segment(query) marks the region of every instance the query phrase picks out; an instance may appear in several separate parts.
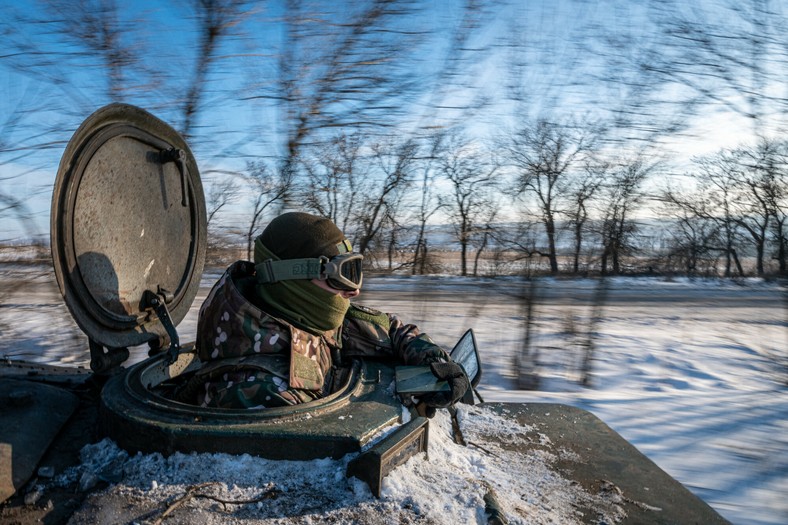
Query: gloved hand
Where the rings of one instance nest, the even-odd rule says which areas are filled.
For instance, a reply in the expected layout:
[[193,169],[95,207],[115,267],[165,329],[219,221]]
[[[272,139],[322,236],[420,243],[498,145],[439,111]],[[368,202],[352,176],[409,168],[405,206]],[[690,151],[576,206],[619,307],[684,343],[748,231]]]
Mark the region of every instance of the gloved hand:
[[460,366],[456,362],[446,362],[430,363],[431,372],[440,380],[444,380],[448,383],[450,390],[430,393],[422,395],[420,399],[427,407],[427,417],[433,417],[436,408],[446,408],[451,406],[461,399],[470,387],[467,377]]

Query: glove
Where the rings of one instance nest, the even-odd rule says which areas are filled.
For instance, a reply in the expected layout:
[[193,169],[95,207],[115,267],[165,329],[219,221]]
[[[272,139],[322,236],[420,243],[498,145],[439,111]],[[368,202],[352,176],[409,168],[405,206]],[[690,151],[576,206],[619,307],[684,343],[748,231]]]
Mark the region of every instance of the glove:
[[425,394],[421,396],[421,401],[428,407],[428,412],[434,414],[434,408],[446,408],[452,406],[461,399],[470,387],[468,379],[461,367],[456,362],[439,362],[430,364],[431,371],[437,379],[447,381],[450,390]]

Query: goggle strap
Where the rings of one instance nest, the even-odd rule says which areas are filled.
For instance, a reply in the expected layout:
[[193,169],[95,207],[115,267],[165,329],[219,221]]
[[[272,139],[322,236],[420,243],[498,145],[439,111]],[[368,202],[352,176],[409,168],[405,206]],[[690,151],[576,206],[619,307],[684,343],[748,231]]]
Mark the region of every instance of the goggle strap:
[[256,274],[256,278],[259,283],[272,283],[284,280],[299,280],[321,279],[321,270],[328,258],[322,257],[320,258],[309,258],[281,260],[277,261],[269,259],[255,265]]
[[337,244],[336,246],[340,255],[343,254],[352,252],[352,246],[350,242],[346,239],[344,239],[344,240]]

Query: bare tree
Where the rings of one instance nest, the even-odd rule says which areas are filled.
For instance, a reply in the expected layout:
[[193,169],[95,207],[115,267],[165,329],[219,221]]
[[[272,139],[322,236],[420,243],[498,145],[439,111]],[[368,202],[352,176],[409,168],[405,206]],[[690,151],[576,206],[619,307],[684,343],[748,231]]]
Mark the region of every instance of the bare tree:
[[[698,217],[713,221],[718,224],[724,250],[727,255],[725,275],[731,275],[731,261],[736,263],[740,276],[743,272],[735,250],[742,234],[749,238],[756,255],[756,271],[759,276],[765,274],[765,259],[771,232],[781,231],[784,214],[786,151],[784,143],[760,138],[755,145],[722,150],[716,154],[694,160],[700,171],[696,174],[699,186],[697,194],[682,195],[676,192],[666,192],[662,198],[671,205],[684,210],[690,210]],[[778,235],[777,242],[778,255],[780,248]]]
[[723,229],[724,222],[718,220],[709,206],[708,195],[667,190],[660,197],[663,215],[670,224],[668,251],[665,256],[668,269],[694,275],[701,273],[709,275],[718,275],[717,264],[720,252],[725,256],[727,262],[725,272],[726,277],[731,276],[731,259],[735,260],[741,270],[740,264],[731,240],[730,248],[724,248]]
[[357,133],[351,136],[340,134],[328,142],[305,148],[304,156],[300,163],[306,176],[305,183],[299,193],[305,207],[321,215],[329,218],[344,231],[350,231],[354,228],[350,223],[359,199],[360,181],[368,167],[361,155],[362,138]]
[[192,136],[195,121],[201,109],[211,67],[218,59],[217,52],[222,40],[231,34],[232,29],[241,24],[253,11],[250,6],[255,2],[239,0],[191,0],[196,14],[199,45],[195,60],[194,70],[187,88],[182,111],[183,121],[181,132],[187,140]]
[[580,167],[584,155],[589,151],[591,143],[590,138],[585,130],[540,119],[533,123],[524,125],[510,135],[505,146],[509,161],[516,170],[514,194],[519,197],[533,197],[547,238],[547,253],[551,273],[558,273],[558,263],[556,245],[557,228],[556,223],[557,215],[560,211],[560,199],[569,193],[571,171]]
[[207,219],[207,224],[210,227],[216,214],[223,208],[229,204],[233,203],[239,196],[239,188],[236,180],[229,178],[221,178],[216,180],[210,185],[206,199]]
[[113,0],[88,0],[76,3],[63,0],[47,0],[41,3],[42,9],[33,12],[15,13],[12,18],[17,27],[6,33],[11,38],[7,41],[15,53],[5,58],[12,61],[18,71],[51,85],[61,87],[61,93],[67,97],[70,103],[89,108],[94,104],[92,96],[75,87],[81,84],[75,81],[75,73],[84,66],[95,68],[99,73],[95,78],[98,84],[103,84],[103,96],[112,101],[120,101],[131,91],[142,83],[149,85],[152,80],[143,67],[144,46],[136,37],[133,22],[122,22],[117,3]]
[[634,248],[631,242],[638,227],[632,216],[642,202],[644,198],[641,188],[647,178],[657,166],[647,164],[641,159],[636,159],[622,164],[613,174],[612,180],[608,180],[604,188],[604,196],[601,203],[602,207],[601,235],[602,239],[601,271],[602,275],[608,274],[608,262],[612,267],[612,273],[618,275],[621,271],[621,261],[622,257],[632,252]]
[[354,218],[357,227],[358,251],[363,254],[378,236],[386,221],[398,216],[404,192],[412,182],[419,148],[416,141],[410,140],[397,144],[392,138],[391,140],[374,144],[371,148],[371,160],[370,175],[364,183],[360,192],[361,197]]
[[590,217],[590,203],[597,195],[603,183],[609,167],[606,163],[592,162],[586,162],[584,167],[576,173],[569,187],[566,206],[566,216],[568,220],[568,226],[573,231],[573,251],[572,270],[576,275],[580,269],[580,257],[582,253],[586,230]]
[[383,127],[393,124],[398,110],[417,84],[415,77],[404,67],[413,52],[416,43],[422,36],[419,31],[405,30],[405,22],[414,12],[413,6],[388,0],[371,0],[342,6],[341,10],[328,5],[320,6],[298,0],[286,0],[285,6],[283,39],[279,55],[276,93],[265,92],[253,96],[259,98],[274,98],[281,110],[285,151],[281,155],[280,171],[294,171],[303,147],[309,140],[316,142],[321,131],[342,128],[349,132],[353,128]]
[[772,240],[776,246],[775,257],[778,262],[778,269],[781,276],[788,276],[788,193],[787,189],[786,173],[782,172],[781,181],[777,184],[771,185],[768,196],[773,209],[772,234]]
[[[389,271],[395,270],[395,260],[399,253],[401,245],[401,239],[402,234],[408,231],[408,228],[399,221],[397,216],[389,212],[398,210],[387,210],[384,222],[384,227],[387,233],[386,251],[387,257],[387,266]],[[396,267],[401,267],[404,265],[400,263]]]
[[[3,134],[15,134],[18,138],[7,151],[15,160],[35,154],[43,164],[57,162],[49,152],[63,146],[75,128],[75,118],[80,120],[96,109],[97,101],[122,101],[142,88],[155,89],[157,80],[145,64],[146,49],[133,20],[124,20],[120,15],[117,3],[112,0],[89,0],[74,3],[63,0],[47,0],[39,3],[37,10],[6,4],[0,25],[5,51],[1,58],[5,71],[23,79],[29,79],[35,88],[28,88],[15,102],[13,113],[17,118],[9,120]],[[34,114],[42,118],[18,118]]]
[[209,233],[207,241],[207,259],[210,264],[220,264],[229,263],[237,258],[236,250],[232,249],[232,245],[237,245],[237,238],[226,234],[223,230],[222,224],[216,218],[224,208],[238,200],[240,196],[240,188],[237,179],[230,177],[238,177],[238,173],[221,173],[222,176],[214,179],[207,188],[206,199],[206,206],[207,222]]
[[751,119],[754,135],[766,134],[768,127],[785,124],[785,118],[788,113],[788,99],[782,86],[788,70],[788,50],[785,39],[788,28],[788,16],[783,3],[766,0],[729,1],[721,0],[693,6],[676,0],[651,2],[651,19],[658,31],[656,39],[659,44],[649,53],[642,56],[637,68],[647,77],[643,80],[672,93],[674,102],[696,111],[701,105],[709,105]]
[[329,142],[321,143],[302,148],[302,157],[299,161],[305,175],[305,184],[289,196],[297,195],[305,208],[332,219],[346,234],[355,236],[355,248],[363,254],[374,245],[383,242],[382,236],[386,230],[390,234],[388,244],[392,242],[392,235],[401,228],[399,218],[404,189],[411,184],[419,145],[415,141],[407,140],[398,143],[394,137],[364,146],[361,134],[349,136],[341,134]]
[[246,234],[246,252],[247,260],[252,260],[254,240],[258,233],[260,224],[265,212],[275,204],[282,201],[290,191],[292,183],[291,174],[270,169],[264,162],[249,162],[247,166],[247,170],[243,178],[249,186],[251,191],[251,218]]
[[417,230],[416,240],[414,244],[411,274],[424,274],[428,260],[427,222],[444,206],[437,197],[437,193],[435,189],[435,181],[437,177],[435,160],[442,138],[442,133],[435,133],[428,138],[429,152],[427,156],[421,160],[420,167],[422,174],[418,202],[416,206],[415,219]]
[[[697,170],[691,173],[693,180],[697,186],[695,190],[666,188],[659,196],[669,217],[677,217],[685,232],[685,237],[691,234],[693,238],[705,243],[694,248],[698,253],[709,250],[723,252],[725,259],[724,277],[733,276],[734,265],[740,276],[744,273],[737,251],[739,246],[740,238],[735,208],[735,203],[738,193],[736,179],[732,170],[735,170],[736,162],[727,151],[722,151],[717,154],[693,159]],[[702,240],[697,234],[703,227],[704,222],[714,223],[713,234]]]
[[[450,133],[443,142],[437,156],[440,174],[451,184],[451,190],[443,202],[454,225],[455,235],[460,245],[461,276],[468,276],[468,251],[474,232],[482,226],[491,222],[496,210],[493,198],[494,177],[499,167],[496,163],[485,157],[483,152],[478,150],[478,146],[458,133]],[[482,235],[483,244],[479,245],[478,255],[486,243],[487,235]],[[474,269],[478,268],[476,263]]]
[[756,271],[759,276],[764,275],[766,250],[770,232],[776,218],[784,219],[785,211],[780,209],[780,204],[785,194],[785,175],[788,157],[788,150],[785,143],[762,138],[752,147],[742,147],[733,151],[732,160],[738,163],[737,169],[731,170],[739,189],[739,197],[735,202],[738,217],[737,222],[749,235],[756,249]]

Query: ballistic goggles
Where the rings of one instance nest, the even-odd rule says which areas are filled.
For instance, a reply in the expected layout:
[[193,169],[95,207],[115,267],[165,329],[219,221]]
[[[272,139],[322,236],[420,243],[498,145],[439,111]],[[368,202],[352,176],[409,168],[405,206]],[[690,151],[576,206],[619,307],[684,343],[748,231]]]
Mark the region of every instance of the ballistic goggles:
[[360,290],[362,283],[362,267],[363,255],[356,253],[345,253],[330,258],[326,257],[278,260],[269,259],[255,265],[257,281],[261,283],[273,283],[278,281],[299,279],[308,280],[314,279],[325,280],[333,289],[348,291]]

